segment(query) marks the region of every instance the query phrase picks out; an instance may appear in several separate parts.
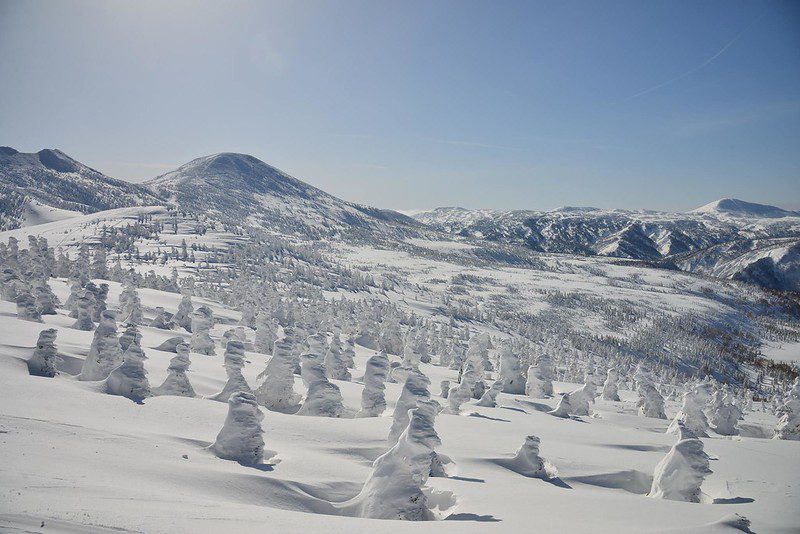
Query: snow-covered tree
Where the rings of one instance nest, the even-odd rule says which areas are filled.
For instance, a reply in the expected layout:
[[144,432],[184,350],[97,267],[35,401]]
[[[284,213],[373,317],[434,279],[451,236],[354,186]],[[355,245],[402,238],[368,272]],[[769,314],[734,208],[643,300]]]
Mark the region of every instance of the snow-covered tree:
[[226,383],[222,390],[218,393],[207,398],[222,402],[227,402],[232,394],[239,392],[253,393],[241,372],[245,363],[245,357],[244,344],[240,341],[236,340],[232,340],[227,343],[224,355],[224,366],[226,371],[227,379]]
[[334,335],[326,351],[324,361],[327,377],[331,379],[350,381],[352,377],[348,370],[346,359],[343,356],[342,346],[338,335]]
[[450,380],[442,380],[440,384],[441,392],[440,394],[442,398],[447,399],[449,395],[450,385]]
[[535,478],[546,478],[549,476],[546,470],[544,460],[539,456],[540,442],[540,438],[536,436],[528,435],[523,444],[517,451],[514,457],[507,462],[508,467],[525,476]]
[[461,381],[456,386],[452,386],[447,397],[448,403],[448,412],[452,414],[460,414],[461,405],[469,401],[473,396],[473,392],[480,376],[478,369],[473,361],[467,360],[464,364],[464,368],[461,375]]
[[170,330],[174,327],[174,323],[172,319],[172,315],[163,308],[159,306],[155,310],[155,318],[151,321],[150,326],[156,328],[166,330]]
[[529,397],[540,398],[551,397],[553,394],[553,388],[552,384],[553,374],[551,359],[546,353],[540,355],[536,364],[528,367],[527,380],[525,388],[525,392]]
[[778,408],[779,420],[775,430],[775,439],[796,440],[800,440],[800,378],[796,378],[794,382],[793,386],[783,404]]
[[140,300],[137,289],[132,282],[123,285],[123,290],[120,296],[120,311],[123,322],[131,324],[142,324],[143,320],[143,314]]
[[571,415],[586,416],[590,415],[591,409],[590,405],[593,404],[596,396],[596,386],[592,374],[588,373],[585,376],[585,384],[570,394]]
[[141,336],[137,335],[123,354],[123,363],[111,371],[105,382],[105,389],[107,393],[126,397],[138,403],[151,395],[150,387],[143,361],[147,359],[140,345]]
[[390,445],[395,444],[401,434],[407,426],[409,422],[409,411],[416,407],[422,402],[430,399],[430,394],[428,388],[430,381],[426,375],[419,371],[411,371],[407,376],[393,413],[393,422],[387,439]]
[[272,318],[266,310],[262,310],[256,317],[256,330],[254,347],[257,352],[268,354],[272,354],[275,342],[277,338],[276,331],[276,324]]
[[620,401],[620,398],[618,394],[619,374],[615,368],[609,368],[607,372],[605,381],[604,381],[601,395],[604,400],[616,401]]
[[742,415],[741,411],[730,396],[727,390],[719,389],[714,393],[708,415],[708,419],[711,427],[717,434],[724,435],[736,435],[740,432],[737,427],[738,422]]
[[182,342],[176,345],[176,356],[171,358],[168,370],[168,374],[163,384],[153,390],[153,395],[167,395],[189,397],[195,397],[196,395],[186,373],[191,364],[189,346],[186,342]]
[[342,353],[342,357],[344,362],[347,369],[355,369],[355,340],[354,336],[350,335],[346,339],[344,345]]
[[18,318],[23,320],[35,322],[42,322],[41,315],[36,303],[35,297],[30,293],[26,291],[18,294],[16,298],[16,309]]
[[77,319],[73,326],[76,329],[86,331],[91,331],[95,325],[92,318],[93,312],[94,299],[90,292],[86,290],[81,290],[74,302],[74,309]]
[[523,375],[518,355],[514,352],[512,344],[510,340],[505,340],[500,347],[500,366],[499,373],[503,392],[513,394],[524,394],[526,381]]
[[702,440],[695,438],[679,440],[671,449],[664,459],[656,466],[649,497],[696,503],[701,501],[701,485],[706,476],[711,473],[709,466],[709,457],[704,451]]
[[691,391],[684,394],[681,408],[669,426],[667,432],[670,433],[676,433],[679,429],[679,424],[682,424],[693,434],[698,437],[707,437],[708,423],[706,416],[698,399],[695,392]]
[[212,310],[206,306],[201,306],[194,311],[192,315],[190,349],[194,352],[211,356],[215,355],[215,345],[209,334],[210,330],[214,323],[214,319]]
[[556,408],[547,413],[555,416],[565,418],[569,418],[572,410],[571,403],[571,396],[568,392],[562,395]]
[[294,391],[293,334],[293,329],[286,327],[284,331],[284,338],[274,343],[273,356],[269,361],[265,370],[259,377],[263,376],[263,381],[257,389],[255,393],[259,404],[270,410],[286,413],[294,413],[299,409],[301,396]]
[[95,330],[93,340],[79,375],[78,379],[84,381],[97,381],[106,379],[111,371],[122,364],[122,352],[117,335],[116,317],[114,311],[106,310],[101,315],[100,322]]
[[646,381],[638,382],[638,387],[639,399],[638,404],[640,416],[662,419],[666,419],[667,417],[664,409],[665,403],[664,399],[656,388],[652,383]]
[[33,291],[35,298],[37,307],[41,315],[56,315],[57,313],[58,300],[47,282],[44,281],[34,286]]
[[191,292],[187,290],[184,290],[181,302],[180,302],[177,310],[173,317],[173,320],[175,324],[189,332],[192,332],[192,324],[194,308],[191,297]]
[[434,514],[429,510],[424,486],[430,476],[432,459],[435,453],[435,448],[442,443],[434,427],[434,421],[439,409],[439,404],[431,400],[421,400],[415,408],[411,409],[406,417],[408,423],[389,451],[374,461],[372,472],[359,495],[349,502],[344,504],[344,508],[352,510],[354,514],[360,517],[376,519],[424,520],[434,519]]
[[224,424],[211,449],[219,458],[236,461],[244,465],[257,465],[263,461],[264,446],[262,425],[263,415],[259,408],[255,397],[252,393],[242,391],[232,394],[228,400],[229,410]]
[[388,358],[383,352],[379,352],[367,359],[364,380],[364,387],[362,391],[361,410],[357,413],[357,417],[376,417],[381,415],[386,409],[386,402],[384,393],[385,387],[385,382],[388,376],[390,366]]
[[302,406],[297,413],[301,415],[328,417],[341,417],[344,412],[343,400],[339,388],[328,380],[323,360],[323,353],[326,343],[325,334],[318,333],[308,337],[307,344],[309,349],[301,355],[301,376],[308,390]]
[[59,360],[55,343],[57,333],[57,329],[47,329],[40,332],[34,352],[32,356],[28,361],[29,372],[33,375],[48,377],[55,377],[58,373],[56,366]]
[[495,380],[490,388],[486,390],[482,396],[476,404],[479,406],[488,407],[493,407],[497,406],[496,399],[498,395],[503,389],[504,385],[502,379],[497,379],[499,380]]

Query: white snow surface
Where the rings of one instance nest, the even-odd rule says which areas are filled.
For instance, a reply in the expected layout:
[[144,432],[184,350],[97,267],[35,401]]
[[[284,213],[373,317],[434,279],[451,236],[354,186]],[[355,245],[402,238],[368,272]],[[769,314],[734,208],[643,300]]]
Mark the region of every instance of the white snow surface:
[[[336,505],[357,495],[370,473],[372,461],[387,450],[386,437],[401,384],[387,384],[387,409],[382,417],[349,419],[311,418],[264,411],[265,462],[252,468],[217,458],[208,449],[226,418],[228,406],[201,397],[219,391],[226,381],[221,349],[215,357],[194,354],[188,375],[199,398],[161,396],[147,399],[140,406],[125,398],[103,394],[97,383],[78,382],[70,375],[79,371],[93,334],[71,329],[65,310],[39,324],[18,320],[12,303],[0,303],[0,530],[46,527],[74,532],[120,531],[127,532],[408,532],[442,533],[559,532],[732,532],[732,514],[746,515],[756,532],[790,532],[800,522],[800,443],[744,436],[703,438],[713,471],[701,488],[715,504],[694,504],[647,498],[653,471],[677,438],[664,432],[669,421],[637,416],[633,391],[620,390],[622,402],[596,400],[594,417],[563,419],[546,414],[556,401],[501,393],[494,409],[465,404],[460,415],[439,414],[435,424],[442,441],[437,453],[450,460],[447,478],[429,478],[428,485],[449,519],[410,525],[406,522],[373,520],[338,515]],[[64,362],[57,378],[30,377],[24,359],[30,358],[40,329],[58,327],[57,347]],[[557,480],[531,479],[506,467],[526,436],[533,433],[541,438],[540,454],[558,469]],[[151,349],[177,333],[142,326],[145,363],[152,384],[162,383],[173,354]],[[146,317],[158,306],[176,310],[180,296],[153,290],[139,290]],[[336,381],[348,409],[359,408],[362,385],[356,382]],[[266,355],[247,351],[244,375],[252,384],[266,363]],[[437,385],[444,378],[456,383],[457,371],[421,363],[420,369]],[[745,422],[752,428],[768,430],[777,422],[771,414],[749,413]],[[238,320],[239,312],[198,297],[194,305],[208,304],[216,316]],[[372,350],[357,346],[353,376],[361,376]],[[69,292],[65,281],[52,281],[55,293],[64,301]],[[121,288],[112,282],[108,304],[115,305]],[[557,393],[574,390],[579,384],[555,383]],[[228,325],[217,325],[211,332],[217,343]],[[669,401],[666,415],[673,417],[679,406]],[[294,389],[306,392],[298,376]]]

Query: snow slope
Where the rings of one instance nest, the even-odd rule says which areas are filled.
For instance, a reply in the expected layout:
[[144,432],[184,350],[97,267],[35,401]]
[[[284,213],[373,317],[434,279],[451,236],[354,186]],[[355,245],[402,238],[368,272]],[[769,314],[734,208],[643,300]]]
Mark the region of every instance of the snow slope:
[[[24,359],[30,356],[40,325],[15,319],[12,305],[2,301],[0,361],[0,456],[11,460],[2,463],[0,525],[3,530],[44,527],[71,531],[206,532],[407,532],[412,526],[404,522],[368,520],[338,515],[336,505],[355,495],[369,474],[371,461],[385,450],[391,411],[400,392],[397,384],[387,384],[389,406],[384,417],[363,419],[312,418],[267,412],[263,423],[268,459],[255,469],[219,459],[205,450],[220,429],[227,410],[226,404],[200,398],[155,397],[141,405],[99,392],[95,384],[75,381],[68,375],[78,369],[93,333],[69,329],[72,320],[62,315],[46,317],[46,324],[59,328],[57,344],[65,360],[63,374],[53,379],[28,376]],[[544,413],[555,401],[501,394],[496,409],[466,405],[463,416],[440,414],[435,425],[443,443],[438,452],[448,460],[448,478],[429,479],[447,520],[412,525],[415,530],[432,533],[553,532],[734,532],[729,524],[736,513],[749,517],[755,532],[789,532],[799,519],[797,443],[747,437],[703,439],[714,471],[702,488],[717,504],[689,504],[646,498],[651,473],[676,438],[663,432],[668,421],[635,416],[632,392],[622,391],[623,402],[597,401],[597,416],[563,420]],[[529,479],[503,466],[531,432],[541,438],[541,455],[559,470],[557,480]],[[193,354],[189,377],[198,393],[206,396],[221,389],[225,379],[219,347],[216,358]],[[143,340],[151,385],[163,381],[170,355],[151,348],[175,333],[144,327]],[[151,290],[140,291],[148,316],[158,304],[174,310],[179,296]],[[359,383],[337,381],[347,406],[357,409],[361,390]],[[248,351],[245,377],[253,384],[266,356]],[[747,420],[754,434],[775,424],[774,417],[754,412]],[[436,385],[441,378],[455,379],[456,371],[423,364],[422,369]],[[206,302],[219,317],[235,321],[239,314],[215,302]],[[374,352],[358,346],[354,376],[363,374],[365,359]],[[66,298],[67,285],[53,282],[58,296]],[[112,283],[111,304],[119,297],[119,286]],[[557,391],[572,389],[574,384],[557,383]],[[212,333],[217,341],[225,325],[219,325]],[[669,402],[669,416],[678,408]],[[295,390],[305,391],[298,378]]]
[[0,229],[15,228],[26,222],[26,213],[32,200],[36,202],[33,207],[41,204],[57,209],[89,213],[126,206],[147,205],[159,203],[158,199],[150,192],[140,186],[111,178],[73,159],[59,150],[45,149],[35,153],[23,153],[9,147],[0,147]]

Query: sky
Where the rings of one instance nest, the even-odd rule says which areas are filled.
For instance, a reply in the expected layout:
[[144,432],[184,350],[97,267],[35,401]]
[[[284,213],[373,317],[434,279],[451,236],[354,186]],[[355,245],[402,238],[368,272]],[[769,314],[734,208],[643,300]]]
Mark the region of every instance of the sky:
[[565,205],[684,211],[724,196],[800,209],[800,1],[630,1],[382,0],[217,2],[181,1],[97,2],[0,0],[0,143],[27,152],[54,147],[111,176],[138,182],[164,173],[196,157],[219,152],[245,152],[346,200],[395,209],[416,209],[449,206],[504,209],[550,209]]

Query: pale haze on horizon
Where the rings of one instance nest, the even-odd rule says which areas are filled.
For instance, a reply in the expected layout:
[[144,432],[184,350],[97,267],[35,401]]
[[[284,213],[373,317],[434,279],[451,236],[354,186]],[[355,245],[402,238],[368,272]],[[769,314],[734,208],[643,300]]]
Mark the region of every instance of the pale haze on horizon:
[[113,177],[137,182],[160,175],[196,157],[226,151],[247,153],[346,200],[395,209],[453,206],[506,209],[551,209],[562,205],[685,211],[725,196],[800,210],[800,2],[705,2],[416,2],[351,1],[347,2],[31,2],[0,0],[0,143],[27,152],[53,147]]

